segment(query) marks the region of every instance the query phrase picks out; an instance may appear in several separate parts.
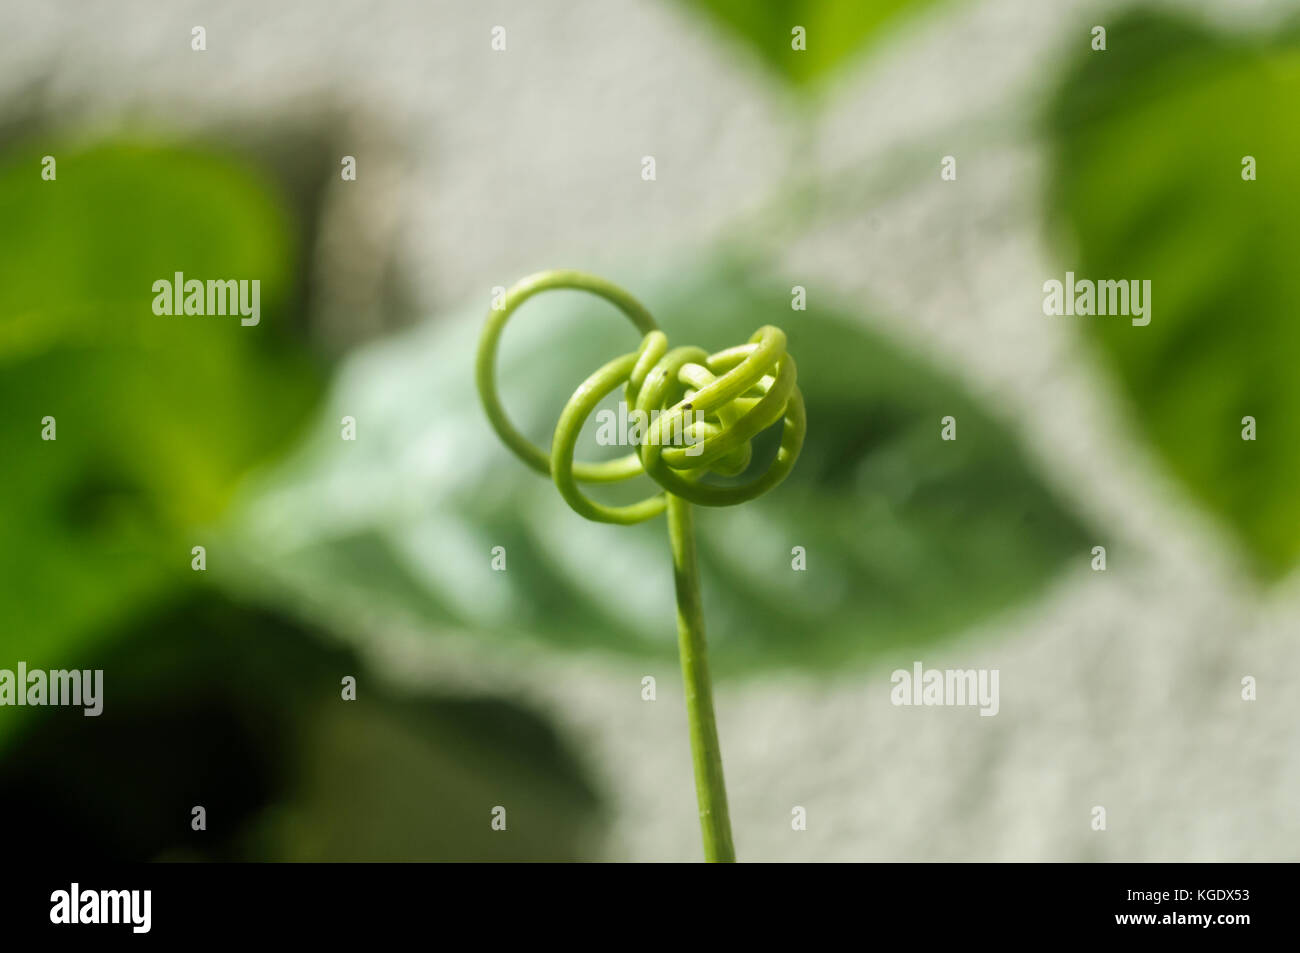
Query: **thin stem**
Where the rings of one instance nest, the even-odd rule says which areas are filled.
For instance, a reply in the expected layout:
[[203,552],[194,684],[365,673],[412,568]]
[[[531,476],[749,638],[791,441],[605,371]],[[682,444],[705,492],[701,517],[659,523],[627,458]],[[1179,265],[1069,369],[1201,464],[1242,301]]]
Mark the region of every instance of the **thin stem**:
[[735,862],[735,857],[710,681],[691,503],[671,493],[667,493],[667,521],[674,566],[680,658],[684,682],[691,747],[705,858],[706,862]]

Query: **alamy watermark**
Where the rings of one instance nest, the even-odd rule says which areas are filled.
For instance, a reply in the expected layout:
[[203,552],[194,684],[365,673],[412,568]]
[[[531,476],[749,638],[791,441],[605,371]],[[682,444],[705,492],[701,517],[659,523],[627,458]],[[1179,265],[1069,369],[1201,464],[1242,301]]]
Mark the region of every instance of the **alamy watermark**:
[[[702,444],[705,438],[698,433],[697,425],[705,421],[705,413],[691,409],[689,404],[684,405],[681,414],[667,414],[657,409],[651,411],[631,410],[620,400],[617,409],[605,408],[595,414],[598,425],[596,436],[597,443],[602,446],[641,446],[645,441],[665,446],[686,446],[686,456],[699,456],[703,451]],[[657,421],[662,420],[658,427],[651,426]]]
[[915,661],[912,670],[898,669],[891,674],[891,703],[896,706],[979,706],[981,716],[995,716],[999,710],[999,669],[980,669],[954,670],[924,669],[920,661]]
[[183,272],[175,272],[171,280],[163,278],[155,281],[152,286],[154,294],[153,313],[160,316],[181,315],[208,315],[221,316],[239,314],[241,326],[256,326],[260,321],[260,279],[201,280],[184,278]]
[[101,715],[103,708],[103,670],[28,670],[26,663],[19,661],[16,670],[0,669],[0,706],[79,706],[85,709],[83,714],[88,717]]
[[1043,285],[1044,298],[1043,311],[1045,315],[1130,316],[1132,326],[1145,326],[1151,321],[1152,280],[1104,280],[1076,279],[1072,271],[1066,273],[1065,282],[1050,278]]
[[152,890],[104,890],[82,889],[79,883],[73,882],[68,890],[57,890],[51,893],[50,923],[57,925],[70,925],[87,924],[98,925],[117,924],[130,925],[134,933],[141,934],[150,932]]

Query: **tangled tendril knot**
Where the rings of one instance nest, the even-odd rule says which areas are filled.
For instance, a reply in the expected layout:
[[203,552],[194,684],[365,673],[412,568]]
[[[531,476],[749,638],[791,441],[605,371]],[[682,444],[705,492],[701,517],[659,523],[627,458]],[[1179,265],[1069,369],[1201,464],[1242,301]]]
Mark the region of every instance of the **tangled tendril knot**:
[[[599,278],[576,271],[549,271],[525,278],[506,293],[503,307],[491,311],[481,337],[476,365],[477,386],[489,420],[506,445],[528,465],[552,478],[564,499],[580,514],[595,521],[628,524],[650,519],[665,510],[666,496],[661,492],[631,505],[613,506],[594,501],[581,490],[579,483],[611,483],[646,473],[666,492],[705,506],[730,506],[753,499],[778,485],[790,472],[801,450],[806,430],[805,404],[796,383],[796,364],[786,350],[786,334],[772,325],[760,327],[747,343],[710,354],[694,346],[672,348],[645,308],[622,289]],[[496,378],[496,353],[505,323],[524,301],[545,290],[580,289],[604,298],[621,310],[644,336],[638,348],[605,364],[578,387],[560,414],[549,453],[531,442],[512,425],[500,401]],[[640,442],[628,456],[605,462],[574,461],[575,447],[584,424],[602,400],[622,384],[627,405],[647,426],[637,428]],[[703,482],[709,472],[730,478],[742,474],[751,463],[751,439],[781,421],[780,448],[767,470],[739,486]]]

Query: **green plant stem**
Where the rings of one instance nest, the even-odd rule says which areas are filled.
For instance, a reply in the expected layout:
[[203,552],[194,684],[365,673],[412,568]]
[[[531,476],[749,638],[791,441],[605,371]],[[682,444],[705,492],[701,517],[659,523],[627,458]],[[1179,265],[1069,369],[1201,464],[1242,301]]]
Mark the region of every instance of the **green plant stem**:
[[691,748],[705,858],[706,862],[735,862],[735,857],[710,680],[691,503],[671,493],[667,493],[667,521],[674,566],[680,658],[684,683]]

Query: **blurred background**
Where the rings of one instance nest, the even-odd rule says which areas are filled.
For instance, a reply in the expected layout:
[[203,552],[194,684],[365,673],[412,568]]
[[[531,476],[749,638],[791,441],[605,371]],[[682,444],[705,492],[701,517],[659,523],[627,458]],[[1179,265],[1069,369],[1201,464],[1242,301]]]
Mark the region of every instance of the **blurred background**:
[[[735,510],[697,511],[716,703],[740,860],[1285,860],[1300,856],[1300,665],[1298,292],[1300,37],[1295,3],[1029,0],[628,0],[624,2],[0,3],[0,668],[103,668],[104,710],[0,708],[0,809],[11,845],[92,858],[205,860],[700,859],[663,521],[627,528],[587,523],[497,442],[472,390],[472,353],[493,290],[546,267],[592,270],[629,288],[676,342],[723,349],[767,322],[786,328],[811,420],[804,456],[780,490]],[[557,293],[530,302],[507,330],[500,366],[507,406],[526,434],[545,443],[566,397],[589,372],[637,343],[627,322],[597,300]],[[998,668],[1001,710],[892,707],[890,672],[918,660],[928,668]],[[152,282],[178,271],[200,278],[261,278],[262,320],[154,316]],[[1152,280],[1152,321],[1044,316],[1042,285],[1065,275]],[[938,440],[945,415],[958,419],[958,441]],[[508,808],[508,831],[490,830],[495,805]],[[208,830],[191,831],[192,806],[207,808]],[[1258,440],[1241,440],[1242,416],[1258,419]],[[39,439],[44,416],[57,418],[57,441]],[[806,288],[807,311],[791,311],[792,287]],[[792,547],[806,548],[807,571],[791,571]]]

